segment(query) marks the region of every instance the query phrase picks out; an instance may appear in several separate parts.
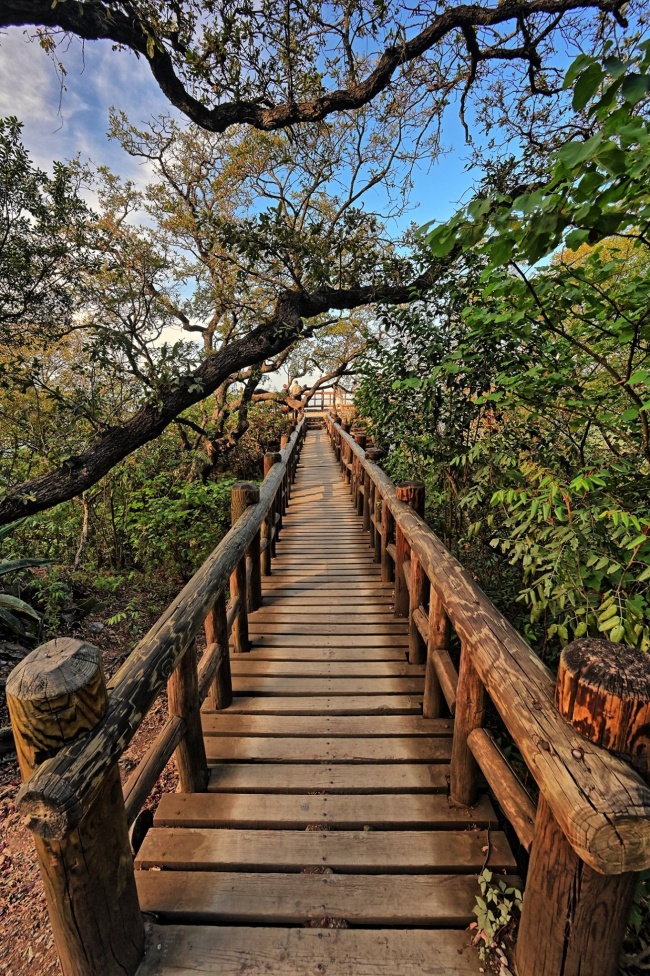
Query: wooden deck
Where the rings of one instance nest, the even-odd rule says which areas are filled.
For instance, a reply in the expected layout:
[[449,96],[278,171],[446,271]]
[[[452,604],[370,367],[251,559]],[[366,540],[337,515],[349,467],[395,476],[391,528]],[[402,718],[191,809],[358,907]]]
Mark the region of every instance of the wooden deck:
[[211,773],[208,793],[164,795],[135,865],[141,908],[156,918],[142,974],[220,974],[224,976],[466,976],[477,973],[480,964],[467,931],[478,890],[476,875],[486,863],[495,871],[515,872],[514,858],[487,796],[471,809],[453,807],[447,797],[452,721],[422,719],[423,667],[407,664],[407,622],[394,618],[390,585],[385,585],[323,432],[309,433],[262,608],[249,618],[253,651],[232,658],[234,702],[225,712],[203,711],[203,728]]

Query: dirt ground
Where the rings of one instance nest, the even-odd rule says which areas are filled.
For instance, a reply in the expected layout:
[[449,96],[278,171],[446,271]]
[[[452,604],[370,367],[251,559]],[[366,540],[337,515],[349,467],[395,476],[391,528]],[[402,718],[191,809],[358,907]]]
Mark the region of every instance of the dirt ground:
[[[20,785],[20,775],[14,754],[0,758],[0,974],[14,976],[46,976],[60,972],[48,919],[43,888],[39,872],[31,833],[25,827],[15,809],[14,800]],[[101,616],[91,615],[68,630],[67,636],[84,638],[102,649],[106,675],[111,676],[139,639],[124,625],[113,627],[104,626],[99,634],[92,627],[110,615],[110,608],[103,607]],[[167,716],[166,700],[162,695],[150,712],[120,763],[123,782],[146,752]],[[164,771],[145,806],[155,808],[163,792],[173,792],[178,784],[173,760]],[[0,728],[9,724],[4,695],[4,684],[15,662],[5,663],[0,669]],[[174,594],[156,594],[159,610],[141,621],[141,633],[145,632]]]

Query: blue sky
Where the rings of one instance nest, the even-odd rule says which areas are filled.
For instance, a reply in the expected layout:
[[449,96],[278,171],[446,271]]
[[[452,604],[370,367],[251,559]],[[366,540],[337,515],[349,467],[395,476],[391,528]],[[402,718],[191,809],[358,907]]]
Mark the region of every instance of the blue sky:
[[[0,116],[15,115],[24,123],[23,139],[35,162],[48,170],[53,160],[70,159],[78,154],[96,164],[106,164],[117,173],[144,184],[149,176],[147,167],[130,157],[106,136],[109,109],[112,105],[125,111],[130,120],[137,124],[156,114],[170,112],[171,108],[153,80],[147,65],[127,51],[115,52],[107,42],[82,43],[75,39],[61,56],[67,72],[63,90],[54,64],[25,30],[16,28],[8,31],[0,40]],[[461,126],[454,109],[450,109],[445,120],[445,144],[448,151],[429,169],[422,167],[415,171],[412,202],[418,206],[407,214],[402,224],[415,221],[419,224],[432,219],[445,219],[455,211],[457,202],[471,185],[471,176],[463,170],[467,151]]]

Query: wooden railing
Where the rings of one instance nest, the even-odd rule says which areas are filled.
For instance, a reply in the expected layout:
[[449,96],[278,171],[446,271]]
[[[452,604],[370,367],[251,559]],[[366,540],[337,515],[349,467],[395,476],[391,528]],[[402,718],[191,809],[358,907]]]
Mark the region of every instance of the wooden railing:
[[[423,492],[411,483],[395,486],[376,463],[378,452],[365,451],[365,434],[349,435],[349,425],[327,420],[332,445],[382,570],[383,581],[395,583],[395,613],[409,618],[409,660],[425,664],[424,717],[438,718],[445,702],[455,718],[450,774],[450,801],[469,806],[476,801],[482,772],[525,849],[531,854],[517,944],[518,976],[615,976],[637,873],[650,867],[650,790],[628,763],[586,740],[560,715],[554,703],[555,682],[550,672],[423,520]],[[540,790],[536,807],[488,732],[483,728],[488,695]],[[452,626],[461,642],[458,672],[448,651]]]
[[[249,650],[248,613],[261,605],[263,578],[271,572],[271,560],[293,482],[306,425],[303,418],[289,438],[283,438],[282,453],[266,455],[262,488],[246,482],[232,486],[232,528],[139,644],[106,687],[99,650],[78,640],[54,640],[34,651],[12,673],[7,683],[7,697],[24,784],[17,798],[17,807],[34,833],[57,950],[65,976],[122,976],[136,972],[144,950],[144,928],[136,891],[128,829],[174,752],[183,792],[205,791],[208,771],[200,719],[200,706],[209,695],[215,708],[226,708],[232,699],[228,639],[239,653]],[[122,791],[117,763],[156,699],[167,688],[170,717]],[[195,637],[204,625],[207,646],[198,664]]]

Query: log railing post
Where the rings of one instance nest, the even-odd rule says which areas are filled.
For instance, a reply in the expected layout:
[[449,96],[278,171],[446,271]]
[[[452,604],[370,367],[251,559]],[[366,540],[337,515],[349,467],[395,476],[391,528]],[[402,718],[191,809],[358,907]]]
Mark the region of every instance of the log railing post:
[[[246,652],[250,650],[250,643],[248,633],[248,612],[246,558],[245,553],[237,565],[230,578],[230,589],[232,600],[238,602],[238,608],[232,628],[233,647],[236,653]],[[234,526],[249,505],[259,502],[259,490],[256,484],[248,482],[239,482],[232,485],[231,490],[231,524]]]
[[448,651],[451,631],[450,622],[441,600],[431,584],[429,598],[429,615],[428,619],[429,629],[427,651],[423,705],[423,718],[437,718],[441,715],[444,702],[444,698],[440,681],[438,677],[435,658],[439,650]]
[[387,547],[390,542],[394,527],[394,520],[389,507],[385,499],[382,499],[381,506],[381,574],[382,582],[388,583],[394,581],[394,564]]
[[210,691],[210,698],[215,709],[220,710],[227,708],[232,702],[233,697],[229,647],[229,640],[226,599],[225,591],[222,590],[217,597],[213,607],[207,616],[204,625],[207,647],[215,643],[221,648],[222,654]]
[[[619,960],[637,876],[631,872],[607,875],[598,873],[580,859],[563,834],[544,796],[539,801],[516,952],[519,976],[579,976],[586,973],[614,976],[619,972]],[[635,765],[641,774],[647,775],[650,752],[650,657],[638,649],[603,640],[587,638],[570,643],[562,652],[556,687],[556,706],[565,719],[585,738],[585,749],[578,745],[574,752],[575,762],[588,761],[589,742],[596,743]]]
[[188,645],[178,665],[169,677],[167,689],[169,714],[183,719],[185,723],[185,733],[175,751],[175,760],[178,772],[181,792],[188,793],[202,792],[206,789],[208,777],[208,769],[201,723],[198,682],[196,642],[192,640]]
[[[115,762],[78,826],[62,839],[51,841],[34,834],[53,935],[64,976],[133,976],[144,953],[144,927],[138,901],[119,770]],[[108,706],[100,650],[80,640],[59,639],[48,642],[28,655],[11,673],[5,689],[23,781],[27,780],[40,763],[94,728],[101,720]]]
[[[280,520],[278,524],[278,532],[282,524],[282,519],[287,510],[288,498],[288,484],[290,477],[290,471],[291,459],[288,457],[284,474],[278,495],[278,504],[277,509],[280,516]],[[290,435],[282,435],[280,441],[280,447],[282,453],[289,443]]]
[[[409,549],[408,544],[398,522],[396,522],[395,531],[395,616],[408,616],[410,603],[409,590],[404,571],[404,563]],[[424,513],[425,487],[422,482],[408,481],[396,484],[396,495],[398,500],[407,504],[423,517]]]
[[[375,522],[371,521],[370,528],[370,543],[374,550],[374,560],[377,564],[381,562],[381,534],[379,520],[380,515],[379,510],[379,505],[380,497],[374,482],[370,478],[370,513]],[[385,453],[382,449],[373,447],[366,450],[366,459],[376,464],[384,457]]]
[[[360,460],[356,455],[354,455],[355,469],[355,474],[353,486],[353,493],[357,514],[362,516],[364,503],[364,494],[361,489],[364,482],[364,470]],[[364,451],[366,446],[367,436],[364,432],[359,432],[354,434],[354,440]]]
[[409,652],[408,659],[411,664],[425,664],[427,657],[427,646],[421,635],[414,616],[416,611],[425,603],[429,589],[428,579],[416,554],[412,550],[411,557],[411,570],[409,594]]
[[450,767],[450,794],[452,801],[464,806],[472,806],[478,798],[478,766],[467,741],[469,735],[474,729],[482,727],[484,719],[486,695],[484,686],[472,661],[471,648],[463,643],[461,650],[451,762]]
[[[262,540],[265,545],[262,554],[262,572],[265,577],[271,575],[272,557],[275,551],[274,526],[274,516],[275,506],[272,505],[262,525]],[[264,478],[266,478],[274,465],[281,462],[281,454],[277,452],[270,452],[265,454],[264,459]]]

